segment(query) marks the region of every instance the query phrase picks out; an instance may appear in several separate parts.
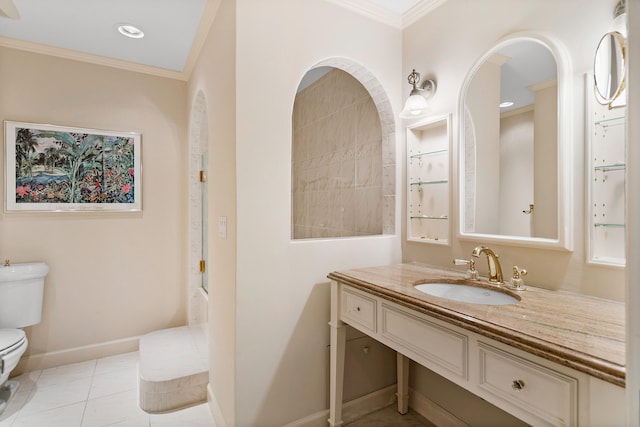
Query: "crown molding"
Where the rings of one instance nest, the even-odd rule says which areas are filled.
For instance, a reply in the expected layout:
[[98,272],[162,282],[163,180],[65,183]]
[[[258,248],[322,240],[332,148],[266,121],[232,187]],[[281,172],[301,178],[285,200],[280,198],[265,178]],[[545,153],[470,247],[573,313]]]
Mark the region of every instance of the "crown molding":
[[188,80],[188,76],[183,72],[171,70],[120,60],[105,57],[72,50],[36,43],[4,37],[0,37],[0,46],[34,53],[89,63],[136,72],[172,79],[186,81]]
[[398,29],[402,29],[403,27],[402,16],[396,13],[371,2],[367,0],[326,0],[328,1],[367,17],[378,21]]
[[326,0],[353,11],[359,14],[386,24],[398,29],[403,29],[414,23],[421,18],[448,0],[423,0],[402,14],[391,11],[368,0]]
[[402,15],[402,27],[403,29],[414,23],[427,14],[434,10],[438,7],[446,2],[448,0],[423,0],[410,9]]
[[203,11],[201,17],[192,45],[185,63],[183,71],[188,80],[196,64],[214,21],[221,3],[221,0],[207,0]]

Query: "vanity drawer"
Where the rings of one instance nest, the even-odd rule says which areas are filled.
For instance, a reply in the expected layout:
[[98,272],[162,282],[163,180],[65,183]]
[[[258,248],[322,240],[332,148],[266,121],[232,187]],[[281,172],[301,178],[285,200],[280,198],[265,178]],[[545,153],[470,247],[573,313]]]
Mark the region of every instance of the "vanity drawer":
[[349,288],[343,288],[341,294],[341,318],[345,321],[353,326],[360,327],[374,333],[376,332],[376,300]]
[[[496,404],[504,409],[511,409],[515,407],[526,412],[521,418],[534,425],[553,426],[577,426],[577,380],[555,371],[526,360],[483,343],[479,341],[479,360],[480,364],[479,387],[497,398]],[[500,404],[506,404],[507,408]]]
[[401,309],[383,303],[381,311],[382,319],[380,328],[383,337],[398,344],[404,349],[408,350],[414,354],[405,354],[424,366],[450,378],[450,374],[462,379],[467,380],[467,356],[468,340],[467,336]]

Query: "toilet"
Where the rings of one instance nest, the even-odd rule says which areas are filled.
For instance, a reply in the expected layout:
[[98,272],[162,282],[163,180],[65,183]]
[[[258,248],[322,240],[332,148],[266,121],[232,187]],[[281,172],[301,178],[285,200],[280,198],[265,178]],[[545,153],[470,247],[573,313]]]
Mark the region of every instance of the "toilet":
[[0,266],[0,414],[6,408],[8,400],[15,392],[18,386],[17,382],[8,380],[10,373],[17,365],[21,357],[27,349],[28,341],[25,333],[21,328],[37,324],[41,319],[44,284],[44,279],[49,269],[46,263],[39,262],[10,264],[7,260],[4,266]]

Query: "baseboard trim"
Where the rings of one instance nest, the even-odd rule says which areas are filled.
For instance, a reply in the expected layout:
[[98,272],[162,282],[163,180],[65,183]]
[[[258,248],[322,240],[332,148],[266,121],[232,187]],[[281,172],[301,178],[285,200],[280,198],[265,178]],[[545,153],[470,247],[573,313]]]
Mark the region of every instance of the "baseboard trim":
[[[397,386],[393,385],[348,402],[343,404],[343,425],[354,421],[372,412],[393,404],[397,402]],[[458,427],[468,427],[470,426],[434,402],[411,388],[409,403],[410,409],[421,415],[437,426]],[[284,427],[326,427],[329,414],[329,410],[325,410],[314,413],[308,416],[285,425]],[[219,424],[216,418],[216,427],[226,427],[226,424]]]
[[458,427],[468,427],[470,426],[451,413],[447,411],[436,403],[414,390],[415,389],[410,389],[409,405],[411,409],[437,426]]
[[138,351],[140,335],[96,344],[72,348],[58,351],[35,354],[28,354],[22,357],[13,373],[15,375],[25,372],[55,367],[124,353]]
[[[393,404],[396,400],[396,394],[397,388],[395,384],[385,388],[366,395],[343,404],[343,424],[359,419],[365,415]],[[326,427],[329,416],[329,410],[323,410],[285,425],[284,427]]]
[[217,401],[216,397],[213,391],[210,382],[207,386],[207,398],[209,409],[211,413],[214,420],[214,425],[217,427],[227,427],[227,425]]

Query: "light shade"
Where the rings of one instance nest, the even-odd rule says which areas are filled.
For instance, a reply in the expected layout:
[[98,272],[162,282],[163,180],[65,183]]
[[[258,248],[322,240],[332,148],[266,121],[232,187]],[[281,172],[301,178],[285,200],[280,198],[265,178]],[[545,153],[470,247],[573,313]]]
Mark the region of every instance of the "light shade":
[[416,94],[410,95],[405,104],[404,108],[400,114],[400,118],[414,118],[426,115],[429,109],[427,101],[425,97],[420,93]]
[[436,84],[434,80],[425,80],[422,85],[418,86],[420,79],[420,74],[413,69],[408,78],[408,83],[413,87],[403,109],[399,116],[404,119],[418,118],[427,114],[429,110],[427,99],[433,95],[436,89]]

